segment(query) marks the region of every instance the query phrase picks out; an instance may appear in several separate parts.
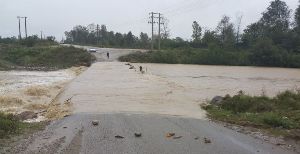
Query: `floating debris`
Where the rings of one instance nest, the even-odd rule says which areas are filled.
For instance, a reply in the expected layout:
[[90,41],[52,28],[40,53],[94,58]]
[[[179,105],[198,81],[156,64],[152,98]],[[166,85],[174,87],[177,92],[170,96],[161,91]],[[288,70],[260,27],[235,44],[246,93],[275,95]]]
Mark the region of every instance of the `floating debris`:
[[204,138],[204,143],[208,144],[211,143],[211,140],[207,138]]
[[135,135],[134,133],[135,137],[141,137],[143,135],[140,133],[135,133]]
[[92,125],[97,126],[99,125],[99,121],[95,120],[93,120],[92,123]]
[[175,133],[167,133],[166,136],[167,138],[171,138],[171,137],[175,136]]
[[178,139],[182,138],[182,136],[174,136],[173,139]]
[[125,137],[118,135],[116,135],[115,138],[119,139],[123,139]]

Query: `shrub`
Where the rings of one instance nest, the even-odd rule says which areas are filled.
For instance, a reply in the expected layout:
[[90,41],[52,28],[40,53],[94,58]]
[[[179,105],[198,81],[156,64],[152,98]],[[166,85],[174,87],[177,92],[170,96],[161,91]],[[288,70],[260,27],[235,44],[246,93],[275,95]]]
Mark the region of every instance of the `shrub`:
[[277,114],[273,112],[267,112],[269,113],[265,113],[259,117],[263,118],[262,119],[263,123],[264,123],[272,127],[276,127],[274,128],[280,127],[288,129],[293,128],[293,124],[292,123],[288,118],[284,118]]
[[17,131],[18,127],[19,121],[16,120],[13,115],[9,114],[5,114],[0,112],[0,138],[6,137],[7,136],[12,133],[15,133]]

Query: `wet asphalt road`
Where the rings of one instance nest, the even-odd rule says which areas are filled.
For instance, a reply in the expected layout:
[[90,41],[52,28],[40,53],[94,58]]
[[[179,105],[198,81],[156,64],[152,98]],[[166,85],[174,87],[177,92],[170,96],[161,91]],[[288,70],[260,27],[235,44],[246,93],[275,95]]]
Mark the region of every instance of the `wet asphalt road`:
[[[133,114],[129,112],[122,112],[100,113],[94,112],[76,112],[72,115],[63,119],[53,122],[43,131],[36,134],[15,148],[11,153],[22,153],[26,154],[45,153],[49,154],[60,153],[75,154],[79,153],[86,154],[257,154],[286,154],[293,153],[277,146],[266,143],[262,141],[226,128],[221,125],[205,120],[164,115],[154,114]],[[107,49],[104,51],[99,51],[95,54],[100,61],[105,59]],[[112,57],[118,57],[121,50],[117,49],[112,51],[110,50]],[[175,133],[176,139],[166,137],[167,133]],[[93,120],[100,121],[98,126],[92,125]],[[136,138],[134,133],[142,133],[142,137]],[[211,143],[205,143],[204,138],[210,139]],[[116,61],[116,58],[113,58],[108,61]],[[116,136],[121,136],[125,138],[116,138]],[[125,51],[127,53],[133,51]],[[80,106],[75,107],[80,109]]]
[[[268,144],[261,141],[225,128],[220,125],[204,120],[156,115],[142,115],[119,113],[117,114],[77,114],[52,123],[45,131],[37,135],[31,143],[25,146],[26,151],[14,151],[20,153],[32,154],[39,153],[67,153],[74,154],[78,153],[89,154],[287,154],[292,152],[286,151],[277,146]],[[174,133],[178,139],[170,138],[166,137],[167,133]],[[100,121],[98,126],[92,125],[93,120]],[[136,138],[134,133],[142,133],[142,137]],[[205,143],[204,138],[210,139],[211,143]],[[123,140],[114,136],[124,136]]]

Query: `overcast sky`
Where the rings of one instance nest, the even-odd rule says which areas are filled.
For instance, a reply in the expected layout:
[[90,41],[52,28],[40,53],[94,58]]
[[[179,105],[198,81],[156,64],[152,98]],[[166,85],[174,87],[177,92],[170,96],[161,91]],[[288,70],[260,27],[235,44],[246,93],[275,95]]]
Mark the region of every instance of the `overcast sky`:
[[[18,36],[18,31],[17,16],[28,16],[28,32],[30,35],[35,34],[39,34],[41,30],[47,35],[54,35],[59,41],[64,35],[64,31],[69,30],[76,25],[87,25],[91,23],[107,25],[108,30],[111,30],[124,33],[131,31],[136,35],[142,32],[146,32],[150,35],[151,27],[148,23],[149,11],[160,12],[168,19],[172,37],[179,36],[189,40],[192,32],[191,24],[194,20],[198,21],[201,26],[212,29],[215,28],[218,22],[224,14],[230,16],[235,23],[237,14],[243,14],[243,27],[258,20],[261,16],[261,14],[267,7],[271,0],[0,0],[0,36]],[[298,4],[298,0],[285,0],[289,7],[294,11]]]

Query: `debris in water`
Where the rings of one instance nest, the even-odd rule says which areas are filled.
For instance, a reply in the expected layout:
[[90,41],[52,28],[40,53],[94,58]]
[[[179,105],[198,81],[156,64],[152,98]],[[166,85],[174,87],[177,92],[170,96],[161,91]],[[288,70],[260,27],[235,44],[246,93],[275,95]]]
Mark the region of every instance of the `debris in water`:
[[166,137],[169,138],[175,136],[175,133],[167,133]]
[[68,127],[65,127],[67,126],[63,127],[65,129]]
[[208,144],[211,143],[211,140],[207,138],[204,138],[204,143]]
[[119,139],[123,139],[125,137],[118,135],[116,135],[115,138]]
[[95,120],[93,120],[92,123],[94,126],[98,126],[99,125],[99,121]]
[[140,133],[135,133],[135,135],[134,133],[135,137],[141,137],[143,135]]
[[197,140],[200,138],[198,137],[193,138],[196,140]]
[[71,104],[71,99],[72,101],[73,96],[71,97],[64,101],[66,102],[63,103],[67,104]]
[[174,136],[173,139],[178,139],[182,138],[182,136]]

